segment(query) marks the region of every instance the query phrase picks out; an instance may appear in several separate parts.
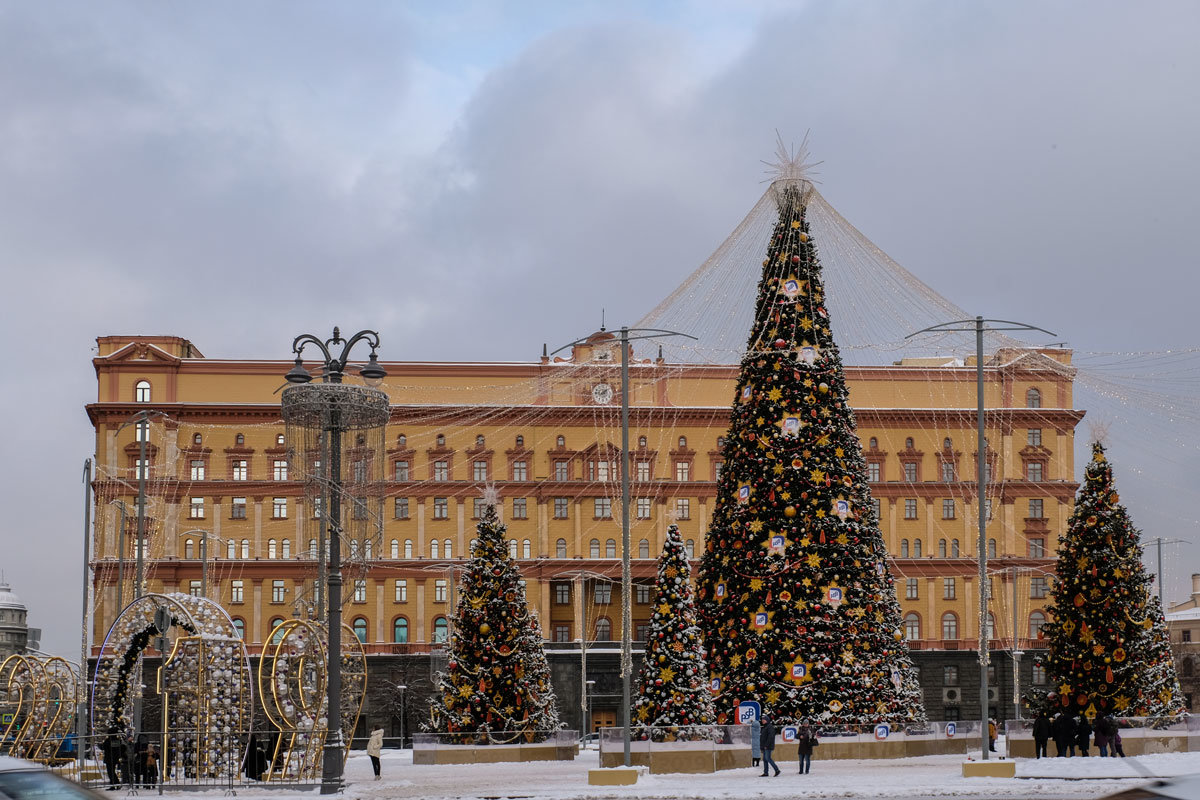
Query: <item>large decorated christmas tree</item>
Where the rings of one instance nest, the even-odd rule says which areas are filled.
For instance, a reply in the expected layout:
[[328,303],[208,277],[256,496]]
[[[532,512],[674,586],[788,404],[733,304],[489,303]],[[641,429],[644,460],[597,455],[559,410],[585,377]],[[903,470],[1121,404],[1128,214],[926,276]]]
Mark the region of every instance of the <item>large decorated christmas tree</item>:
[[768,246],[758,290],[755,317],[736,390],[715,505],[698,576],[698,599],[720,722],[728,720],[739,701],[757,700],[778,719],[808,718],[850,724],[924,720],[917,681],[900,626],[900,611],[866,478],[866,467],[849,402],[843,367],[832,333],[817,251],[806,219],[807,181],[789,177],[773,184],[779,217]]
[[697,626],[688,556],[677,526],[673,524],[668,527],[665,545],[658,562],[656,596],[632,713],[636,721],[634,735],[640,739],[652,738],[658,741],[690,738],[701,733],[693,726],[714,725],[715,719],[701,632]]
[[510,555],[505,535],[506,528],[498,519],[493,498],[489,498],[477,527],[477,539],[463,579],[453,619],[453,626],[447,670],[436,675],[429,730],[462,735],[455,741],[487,743],[528,742],[539,741],[561,726],[537,617],[529,608],[519,570]]
[[1042,631],[1048,644],[1045,665],[1054,691],[1050,698],[1053,707],[1070,714],[1134,716],[1154,716],[1180,713],[1184,707],[1168,646],[1164,648],[1155,630],[1166,631],[1161,609],[1149,590],[1151,579],[1143,565],[1139,534],[1115,490],[1112,469],[1101,444],[1093,443],[1093,458],[1088,464],[1066,532],[1060,536],[1056,580],[1048,608],[1051,618]]

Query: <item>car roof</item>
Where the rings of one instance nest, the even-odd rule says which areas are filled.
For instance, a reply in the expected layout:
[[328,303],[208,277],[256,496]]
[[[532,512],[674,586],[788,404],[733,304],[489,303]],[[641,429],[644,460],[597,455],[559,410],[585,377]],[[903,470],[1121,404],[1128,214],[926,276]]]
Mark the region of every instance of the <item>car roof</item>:
[[39,764],[8,756],[0,756],[0,771],[6,771],[39,770],[44,768]]

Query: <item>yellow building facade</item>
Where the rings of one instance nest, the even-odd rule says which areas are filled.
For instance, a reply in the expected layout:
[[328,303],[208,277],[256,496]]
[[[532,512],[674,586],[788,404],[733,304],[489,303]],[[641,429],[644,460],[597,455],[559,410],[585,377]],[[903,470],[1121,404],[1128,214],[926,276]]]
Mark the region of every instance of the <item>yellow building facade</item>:
[[[424,653],[448,635],[457,574],[465,565],[483,490],[493,485],[503,502],[503,520],[548,641],[620,639],[621,457],[619,352],[611,334],[598,334],[563,359],[497,363],[383,362],[391,410],[382,501],[371,510],[372,536],[344,544],[345,618],[371,653]],[[107,336],[98,338],[97,396],[86,408],[95,429],[96,488],[94,653],[135,583],[139,455],[146,450],[144,590],[207,592],[227,609],[255,653],[280,619],[314,613],[318,572],[315,509],[290,463],[277,393],[290,360],[209,360],[187,340],[169,336]],[[928,650],[974,649],[978,634],[975,365],[925,359],[845,370],[911,647]],[[1055,547],[1075,497],[1073,433],[1084,412],[1073,410],[1069,350],[1000,350],[985,365],[992,639],[998,649],[1035,638],[1049,590]],[[668,525],[674,520],[698,557],[711,512],[737,367],[664,363],[661,359],[635,362],[630,366],[630,507],[635,641],[649,622],[655,564]],[[144,428],[132,421],[152,411]]]

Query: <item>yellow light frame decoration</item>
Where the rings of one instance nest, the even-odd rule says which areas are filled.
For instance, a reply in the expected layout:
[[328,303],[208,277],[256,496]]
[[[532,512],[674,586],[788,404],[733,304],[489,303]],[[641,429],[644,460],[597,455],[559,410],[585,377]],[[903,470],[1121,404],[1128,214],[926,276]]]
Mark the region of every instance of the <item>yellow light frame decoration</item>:
[[71,729],[74,718],[79,677],[76,668],[59,656],[44,657],[18,654],[8,657],[0,666],[0,710],[3,732],[0,753],[45,764],[58,763],[57,750]]

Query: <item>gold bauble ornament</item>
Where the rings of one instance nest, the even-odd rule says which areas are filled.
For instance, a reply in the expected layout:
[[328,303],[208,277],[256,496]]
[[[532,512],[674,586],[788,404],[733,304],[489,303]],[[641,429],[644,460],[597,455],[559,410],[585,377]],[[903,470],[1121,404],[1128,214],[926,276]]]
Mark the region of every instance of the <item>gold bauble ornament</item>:
[[487,635],[491,629],[489,623],[482,623],[479,628],[479,632],[484,635]]
[[784,512],[785,516],[790,518],[795,517],[797,512],[795,506],[790,505],[784,508]]

